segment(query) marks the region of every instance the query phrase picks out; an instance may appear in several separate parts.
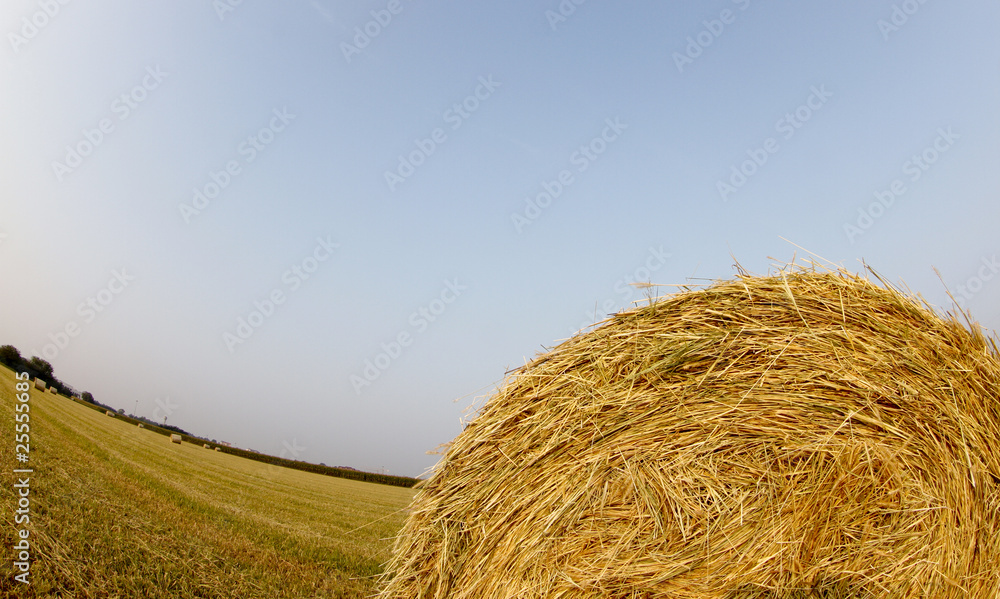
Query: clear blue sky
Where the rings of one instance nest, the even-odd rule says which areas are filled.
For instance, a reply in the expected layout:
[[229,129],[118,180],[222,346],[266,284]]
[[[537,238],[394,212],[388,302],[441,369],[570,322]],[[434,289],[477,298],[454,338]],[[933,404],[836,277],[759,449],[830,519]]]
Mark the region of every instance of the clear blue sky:
[[49,358],[60,378],[105,403],[237,445],[314,462],[418,476],[438,458],[425,453],[458,434],[463,410],[502,380],[504,373],[589,322],[643,297],[628,282],[676,283],[733,276],[733,254],[749,270],[762,273],[797,250],[786,239],[857,272],[862,258],[891,280],[904,282],[944,310],[952,306],[933,267],[987,329],[1000,329],[1000,202],[1000,36],[1000,5],[968,1],[732,2],[574,2],[559,1],[487,3],[388,1],[215,2],[121,3],[11,0],[0,11],[0,341]]

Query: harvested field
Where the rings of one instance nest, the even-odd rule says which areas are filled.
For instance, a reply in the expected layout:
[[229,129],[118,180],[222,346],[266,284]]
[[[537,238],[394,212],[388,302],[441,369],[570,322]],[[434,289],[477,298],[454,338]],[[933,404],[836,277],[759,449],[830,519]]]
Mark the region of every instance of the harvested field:
[[[14,584],[12,559],[0,563],[0,597],[37,598],[239,598],[243,599],[364,598],[375,592],[375,581],[389,555],[390,539],[399,530],[412,489],[344,479],[268,465],[221,452],[207,451],[192,443],[164,448],[165,437],[73,401],[32,390],[30,406],[31,444],[30,536],[31,586]],[[14,375],[0,364],[0,418],[14,422]],[[6,510],[0,530],[0,544],[12,549],[18,529],[13,508]],[[16,506],[19,500],[13,483],[0,487],[3,505]],[[0,445],[0,460],[14,464],[14,443]]]

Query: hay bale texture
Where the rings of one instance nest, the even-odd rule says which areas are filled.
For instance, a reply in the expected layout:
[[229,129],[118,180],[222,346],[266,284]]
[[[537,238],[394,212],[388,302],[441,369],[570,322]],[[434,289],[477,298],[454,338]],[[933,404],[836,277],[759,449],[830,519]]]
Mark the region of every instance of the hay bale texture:
[[420,484],[383,579],[381,598],[500,598],[973,597],[1000,598],[1000,360],[996,340],[886,283],[877,277],[790,267],[766,277],[745,275],[700,289],[689,289],[608,318],[596,329],[575,336],[513,372],[451,444],[429,478]]
[[172,443],[181,444],[182,442],[182,438],[180,434],[171,434],[170,436],[170,440]]

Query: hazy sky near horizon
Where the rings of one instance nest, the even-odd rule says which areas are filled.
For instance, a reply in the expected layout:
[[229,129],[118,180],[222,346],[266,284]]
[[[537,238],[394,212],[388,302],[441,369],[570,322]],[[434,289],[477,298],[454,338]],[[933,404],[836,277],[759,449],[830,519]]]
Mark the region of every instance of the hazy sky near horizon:
[[891,281],[901,281],[943,310],[952,309],[945,284],[987,329],[1000,329],[1000,167],[1000,5],[976,1],[704,2],[511,1],[500,3],[421,2],[410,0],[260,2],[220,0],[132,3],[11,0],[0,9],[0,341],[49,359],[61,379],[105,403],[243,447],[313,462],[419,476],[438,459],[426,453],[457,435],[465,407],[500,383],[505,373],[584,326],[643,297],[630,282],[669,284],[734,276],[733,258],[758,274],[798,252],[793,242],[855,272],[864,260]]

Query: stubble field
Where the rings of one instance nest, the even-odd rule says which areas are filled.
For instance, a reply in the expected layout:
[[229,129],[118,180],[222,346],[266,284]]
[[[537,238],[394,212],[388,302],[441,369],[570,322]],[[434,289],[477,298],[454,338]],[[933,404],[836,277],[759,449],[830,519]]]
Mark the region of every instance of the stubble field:
[[[32,389],[30,403],[30,448],[28,464],[16,463],[14,434],[4,435],[0,455],[6,473],[2,487],[3,547],[13,548],[19,529],[28,528],[31,558],[30,587],[14,581],[13,549],[3,559],[0,595],[27,597],[191,597],[206,598],[363,597],[371,594],[414,491],[410,489],[341,479],[268,465],[185,443],[177,446],[161,435],[115,419],[66,398]],[[0,365],[0,420],[7,431],[15,432],[15,374]],[[15,523],[17,499],[13,469],[30,467],[30,524]]]

